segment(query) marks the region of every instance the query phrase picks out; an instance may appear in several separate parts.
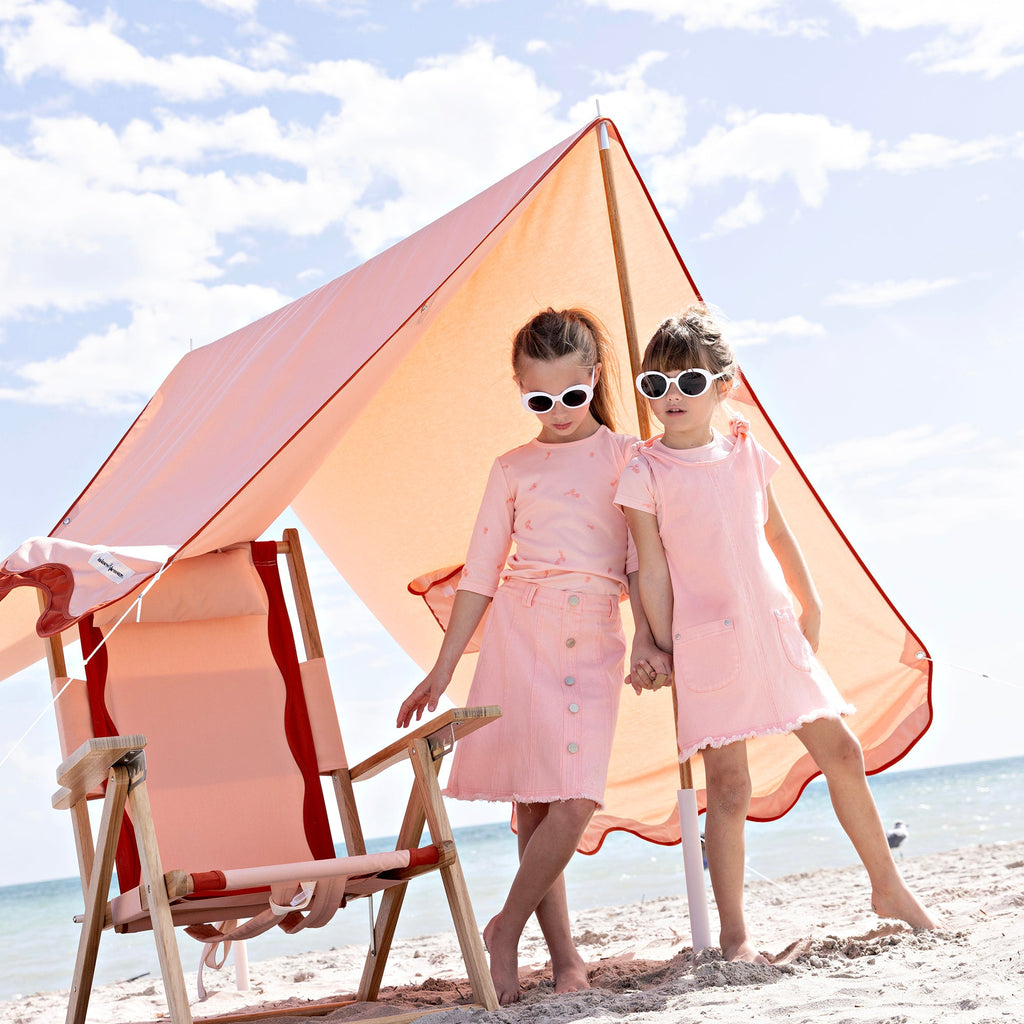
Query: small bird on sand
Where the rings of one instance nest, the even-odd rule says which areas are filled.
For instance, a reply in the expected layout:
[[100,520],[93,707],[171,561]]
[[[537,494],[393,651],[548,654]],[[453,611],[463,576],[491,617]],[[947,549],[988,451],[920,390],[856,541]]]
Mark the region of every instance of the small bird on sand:
[[898,850],[907,839],[909,834],[907,824],[901,821],[896,821],[892,829],[887,831],[886,836],[889,848],[892,850]]

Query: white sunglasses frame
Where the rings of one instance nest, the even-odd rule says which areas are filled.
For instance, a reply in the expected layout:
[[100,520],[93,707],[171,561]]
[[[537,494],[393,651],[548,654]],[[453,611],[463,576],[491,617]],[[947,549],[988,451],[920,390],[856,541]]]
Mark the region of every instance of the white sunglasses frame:
[[[521,403],[526,410],[536,415],[544,415],[552,411],[556,404],[562,404],[564,408],[574,410],[587,407],[592,401],[594,394],[593,388],[596,371],[596,364],[592,367],[590,384],[574,384],[564,389],[562,393],[556,396],[543,391],[535,391],[527,393],[521,393]],[[572,391],[582,390],[586,396],[586,400],[578,405],[567,405],[562,401],[565,395]],[[552,403],[550,408],[540,411],[530,408],[529,400],[540,397],[547,398]]]
[[[724,372],[713,374],[700,366],[681,370],[674,378],[660,371],[642,371],[635,379],[635,385],[638,393],[649,400],[657,401],[667,396],[673,383],[683,396],[689,398],[695,398],[704,395],[709,389],[713,381],[727,376]],[[692,373],[696,373],[703,376],[705,384],[702,390],[695,394],[683,391],[679,384],[680,377]],[[649,376],[656,376],[662,378],[666,384],[664,393],[656,398],[653,398],[644,391],[641,383],[644,378]]]

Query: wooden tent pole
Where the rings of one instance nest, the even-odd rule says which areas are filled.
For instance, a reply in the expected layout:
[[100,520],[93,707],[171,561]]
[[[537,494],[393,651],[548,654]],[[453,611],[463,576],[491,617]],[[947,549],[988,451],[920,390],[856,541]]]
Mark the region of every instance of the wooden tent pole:
[[[607,122],[599,123],[599,151],[620,294],[631,371],[629,385],[635,400],[640,434],[644,440],[651,436],[650,418],[647,405],[636,390],[634,382],[641,369],[641,357],[614,179]],[[681,842],[683,849],[693,952],[710,946],[710,932],[704,884],[703,858],[700,847],[696,799],[689,759],[679,763],[680,789],[678,795]],[[673,721],[678,722],[678,700],[674,680],[672,686]]]
[[610,148],[606,123],[602,122],[599,127],[599,151],[621,302],[630,362],[630,375],[629,388],[634,394],[641,439],[646,439],[651,436],[650,419],[647,406],[636,391],[633,383],[640,372],[641,357],[622,235],[621,224],[615,188]]
[[[631,369],[630,391],[634,394],[641,436],[644,440],[651,436],[649,409],[632,383],[640,372],[641,358],[634,311],[630,287],[612,166],[610,146],[606,122],[599,124],[599,150],[615,259]],[[688,760],[679,764],[681,788],[693,788],[692,771]],[[672,692],[674,714],[678,721],[678,703],[674,682]]]

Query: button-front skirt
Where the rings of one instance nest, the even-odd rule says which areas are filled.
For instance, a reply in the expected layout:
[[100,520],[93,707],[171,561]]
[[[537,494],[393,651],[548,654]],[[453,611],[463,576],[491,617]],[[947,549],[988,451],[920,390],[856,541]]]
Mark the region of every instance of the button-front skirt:
[[458,741],[445,795],[467,800],[547,802],[586,797],[603,806],[609,759],[623,683],[625,647],[617,598],[537,586],[513,580],[500,586],[492,602],[481,643],[481,651],[467,702],[470,706],[499,704],[503,715],[493,724]]

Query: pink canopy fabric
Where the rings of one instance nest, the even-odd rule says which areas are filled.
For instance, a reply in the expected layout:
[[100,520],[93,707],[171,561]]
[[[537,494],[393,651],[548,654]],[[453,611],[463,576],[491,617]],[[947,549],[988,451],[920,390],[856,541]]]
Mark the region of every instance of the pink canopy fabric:
[[[259,536],[289,504],[360,598],[421,667],[431,665],[441,637],[436,620],[424,601],[406,588],[413,579],[461,562],[493,456],[529,438],[536,423],[520,408],[508,356],[513,331],[541,307],[585,306],[601,317],[615,342],[622,380],[618,428],[637,433],[622,307],[599,151],[601,129],[607,132],[638,336],[642,343],[663,318],[700,297],[612,123],[601,118],[458,208],[345,275],[182,359],[48,538],[31,538],[0,567],[0,676],[9,675],[43,655],[34,633],[39,613],[33,587],[43,592],[47,612],[39,624],[41,636],[59,631],[87,612],[136,590],[168,559],[186,558]],[[788,519],[800,539],[828,611],[820,655],[847,699],[859,709],[849,722],[863,742],[869,770],[878,771],[904,756],[931,723],[930,666],[925,648],[871,577],[792,458],[747,381],[736,399],[757,438],[783,463],[774,484]],[[624,696],[605,812],[593,822],[580,848],[593,853],[609,828],[624,828],[657,842],[679,842],[675,805],[678,775],[670,694]],[[755,793],[750,816],[766,820],[786,812],[816,770],[793,737],[769,737],[750,744]],[[455,701],[465,696],[476,655],[466,655],[450,692]],[[126,579],[96,563],[106,555],[135,571]],[[703,807],[703,769],[696,757],[693,780]],[[386,708],[380,721],[391,724],[394,708]]]

